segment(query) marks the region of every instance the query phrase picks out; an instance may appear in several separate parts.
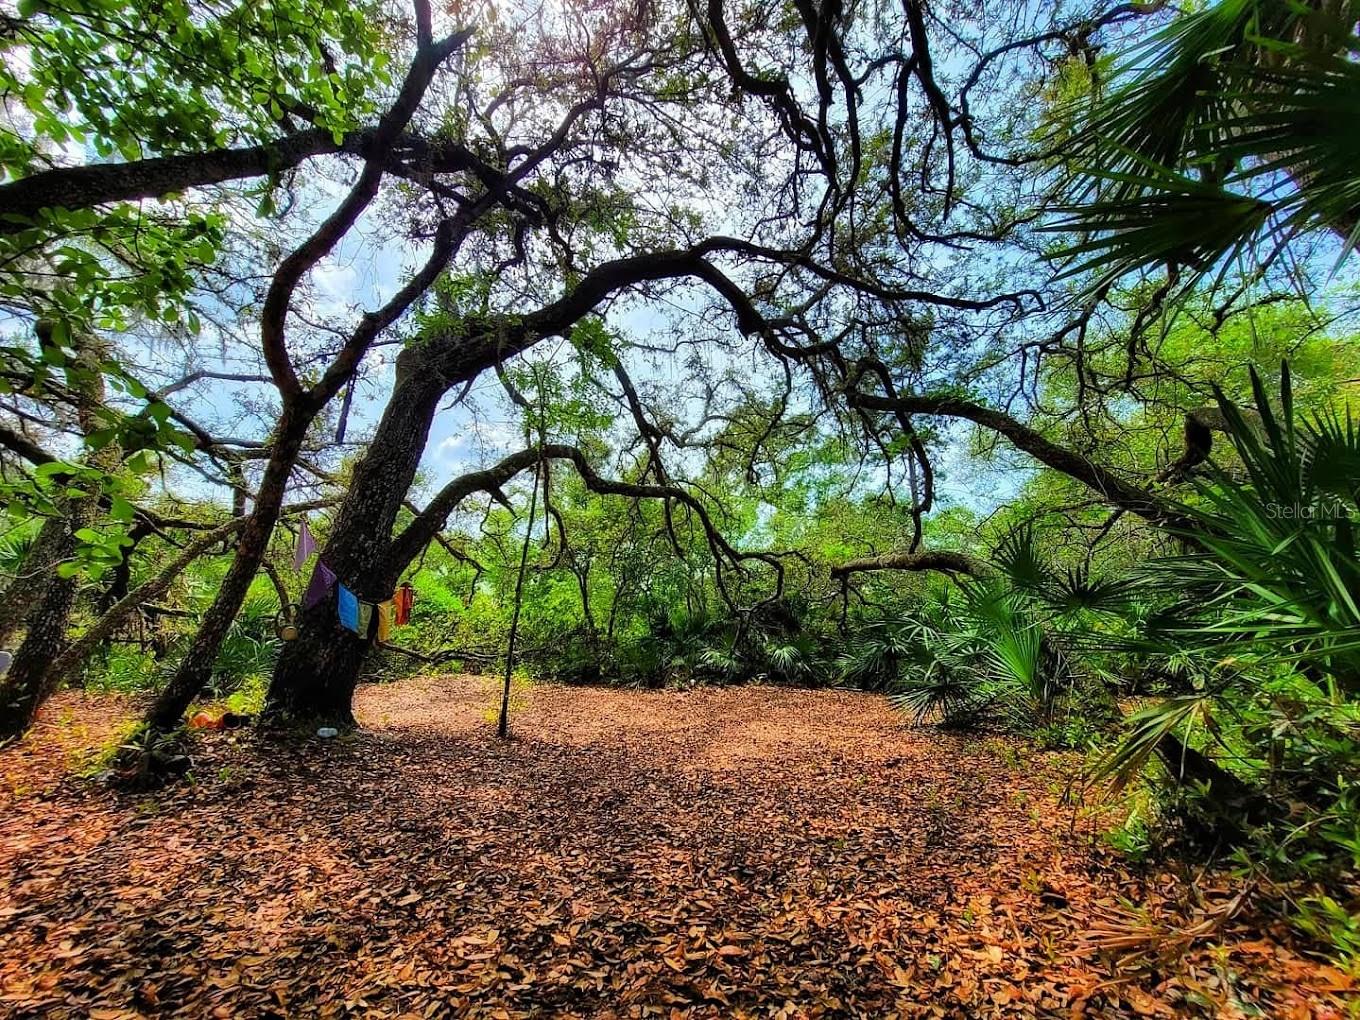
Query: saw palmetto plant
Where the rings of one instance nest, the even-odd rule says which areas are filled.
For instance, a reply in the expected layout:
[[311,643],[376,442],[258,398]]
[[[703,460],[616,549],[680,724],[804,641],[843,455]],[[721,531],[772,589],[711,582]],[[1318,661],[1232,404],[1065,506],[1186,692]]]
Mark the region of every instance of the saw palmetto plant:
[[1041,552],[1035,531],[1027,526],[1008,533],[993,556],[994,574],[961,584],[956,593],[943,595],[925,611],[895,625],[882,620],[860,632],[841,657],[841,676],[860,685],[870,675],[891,692],[893,703],[920,721],[933,719],[954,726],[989,720],[1021,731],[1046,731],[1081,704],[1085,713],[1104,685],[1094,662],[1081,648],[1101,618],[1114,618],[1133,598],[1133,586],[1125,579],[1093,577],[1087,566],[1059,568]]
[[1360,850],[1356,832],[1338,830],[1327,821],[1353,793],[1360,727],[1360,571],[1353,539],[1360,471],[1360,434],[1348,414],[1299,414],[1294,408],[1288,368],[1282,371],[1279,408],[1273,407],[1259,374],[1251,373],[1256,415],[1249,417],[1220,395],[1231,450],[1196,481],[1196,498],[1185,505],[1187,552],[1152,563],[1146,575],[1153,587],[1176,593],[1153,614],[1140,637],[1152,663],[1163,663],[1170,696],[1143,709],[1131,719],[1125,737],[1101,769],[1118,787],[1130,782],[1158,752],[1170,770],[1184,777],[1190,756],[1209,762],[1256,804],[1258,818],[1296,816],[1291,824],[1331,833],[1333,846]]
[[1056,253],[1070,275],[1087,274],[1093,291],[1133,271],[1167,265],[1184,289],[1207,276],[1272,262],[1296,236],[1322,227],[1338,234],[1346,251],[1355,244],[1360,226],[1360,181],[1353,170],[1360,159],[1360,67],[1354,62],[1360,43],[1354,33],[1357,5],[1347,0],[1308,4],[1279,0],[1226,0],[1180,18],[1121,55],[1106,87],[1073,103],[1057,119],[1064,138],[1062,149],[1069,170],[1053,204],[1059,218],[1047,228],[1079,235]]

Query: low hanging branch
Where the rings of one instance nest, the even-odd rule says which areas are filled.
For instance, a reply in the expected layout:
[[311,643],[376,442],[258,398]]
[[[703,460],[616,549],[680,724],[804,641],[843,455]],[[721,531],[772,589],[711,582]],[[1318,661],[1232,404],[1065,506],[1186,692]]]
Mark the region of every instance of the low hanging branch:
[[847,394],[852,405],[872,410],[924,414],[960,418],[971,421],[999,434],[1042,463],[1085,484],[1110,504],[1134,513],[1156,524],[1188,524],[1185,519],[1148,489],[1127,481],[1106,467],[1050,440],[1037,431],[1007,414],[964,399],[950,396],[901,396],[893,398],[855,391]]
[[[1138,515],[1151,523],[1184,531],[1194,530],[1194,523],[1154,491],[1126,480],[1110,469],[1050,440],[1034,429],[1008,414],[965,399],[952,396],[909,395],[889,397],[860,391],[851,387],[846,391],[850,405],[868,410],[925,414],[965,419],[1001,435],[1045,465],[1085,484],[1112,506]],[[1202,408],[1187,412],[1185,427],[1185,452],[1156,477],[1160,481],[1183,476],[1209,457],[1212,432],[1224,430],[1225,423],[1221,412],[1213,408]]]
[[[395,644],[384,643],[381,651],[404,655],[430,665],[436,665],[455,660],[469,660],[481,663],[489,663],[501,657],[502,653],[498,650],[491,651],[463,648],[445,648],[432,653],[428,653]],[[543,648],[521,650],[520,655],[537,654],[543,652]]]
[[[411,562],[427,542],[445,526],[448,516],[459,503],[474,492],[483,491],[506,503],[501,488],[522,471],[533,466],[540,456],[539,448],[528,448],[509,455],[492,467],[462,475],[448,483],[392,543],[389,562],[401,562],[403,567]],[[714,524],[704,505],[685,489],[673,484],[635,483],[606,478],[599,475],[579,448],[568,444],[548,443],[541,448],[544,460],[563,460],[571,462],[588,489],[598,494],[617,495],[638,499],[671,499],[696,512],[716,555],[733,563],[756,558],[776,566],[779,555],[768,552],[742,552],[730,545]]]
[[952,575],[961,574],[973,577],[982,577],[990,573],[990,568],[984,562],[966,554],[950,551],[934,551],[904,552],[900,551],[852,560],[833,567],[830,572],[833,579],[845,579],[854,573],[887,570],[926,571],[941,571]]
[[[1197,525],[1152,489],[1127,481],[1108,468],[1054,442],[1010,415],[955,396],[901,395],[891,391],[885,395],[864,392],[857,385],[868,374],[890,386],[885,365],[866,358],[848,369],[845,393],[850,406],[863,411],[887,412],[895,415],[922,414],[961,418],[998,433],[1045,465],[1086,485],[1116,510],[1107,528],[1122,514],[1129,511],[1155,525],[1178,533],[1189,542]],[[951,552],[919,552],[914,549],[853,560],[832,568],[831,576],[845,582],[852,573],[879,570],[938,570],[952,574],[983,575],[989,568],[974,558]],[[1182,480],[1211,456],[1213,433],[1226,431],[1228,421],[1218,407],[1203,407],[1185,412],[1183,452],[1154,477],[1157,484]],[[1255,425],[1260,418],[1243,408],[1244,418]]]
[[426,544],[442,531],[450,514],[462,501],[475,492],[487,492],[502,503],[508,503],[501,489],[520,472],[534,466],[541,456],[545,460],[570,461],[587,488],[594,493],[640,499],[667,500],[684,506],[698,518],[715,561],[737,567],[751,560],[763,562],[775,570],[778,590],[783,591],[784,567],[779,552],[744,552],[732,546],[717,528],[704,504],[684,488],[674,484],[637,483],[605,478],[597,473],[581,450],[568,444],[547,443],[541,449],[529,448],[512,453],[490,468],[467,473],[450,481],[392,542],[389,548],[384,573],[395,578],[412,563]]

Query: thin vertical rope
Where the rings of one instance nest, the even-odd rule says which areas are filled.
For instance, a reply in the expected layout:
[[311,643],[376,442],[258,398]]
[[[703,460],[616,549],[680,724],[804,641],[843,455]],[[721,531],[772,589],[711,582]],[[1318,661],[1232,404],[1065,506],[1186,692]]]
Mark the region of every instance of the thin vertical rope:
[[526,527],[515,593],[515,600],[509,634],[503,686],[497,730],[497,736],[504,740],[508,735],[508,717],[513,667],[518,625],[521,609],[523,584],[527,567],[527,558],[533,531],[542,461],[540,445],[540,459],[535,465],[534,483],[532,488],[528,522]]
[[[508,640],[505,670],[497,732],[498,739],[507,739],[509,732],[509,704],[518,627],[521,612],[523,587],[527,566],[527,559],[533,531],[540,480],[546,477],[544,455],[546,436],[546,410],[543,381],[540,372],[540,366],[535,365],[535,376],[539,397],[538,445],[539,456],[536,463],[530,505],[515,592],[515,600]],[[526,422],[525,439],[529,438],[529,428]],[[545,490],[545,509],[547,505],[547,495]]]

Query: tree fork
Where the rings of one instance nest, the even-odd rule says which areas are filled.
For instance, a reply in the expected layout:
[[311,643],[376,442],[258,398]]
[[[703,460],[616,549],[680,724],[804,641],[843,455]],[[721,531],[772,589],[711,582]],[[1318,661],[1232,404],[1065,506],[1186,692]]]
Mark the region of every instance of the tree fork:
[[261,563],[281,509],[287,484],[310,424],[350,377],[378,333],[397,320],[437,277],[458,245],[457,225],[450,218],[440,222],[432,252],[423,267],[378,310],[364,315],[315,386],[303,389],[286,347],[286,326],[293,295],[302,278],[336,246],[376,197],[383,176],[387,152],[409,124],[440,64],[470,37],[471,29],[463,29],[435,41],[431,33],[431,10],[428,0],[415,0],[418,46],[396,99],[374,131],[372,151],[352,189],[317,229],[281,262],[272,279],[262,307],[260,330],[265,363],[282,398],[283,406],[254,508],[244,527],[231,568],[172,681],[153,705],[147,721],[158,730],[172,729],[209,678],[216,655]]

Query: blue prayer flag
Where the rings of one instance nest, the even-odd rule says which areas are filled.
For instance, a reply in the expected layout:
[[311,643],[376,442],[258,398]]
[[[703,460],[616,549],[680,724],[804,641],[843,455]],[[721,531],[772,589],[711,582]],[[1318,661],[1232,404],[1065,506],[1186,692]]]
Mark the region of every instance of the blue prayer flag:
[[341,625],[354,632],[359,633],[360,614],[359,601],[356,595],[341,583],[337,589],[337,599],[339,619]]

